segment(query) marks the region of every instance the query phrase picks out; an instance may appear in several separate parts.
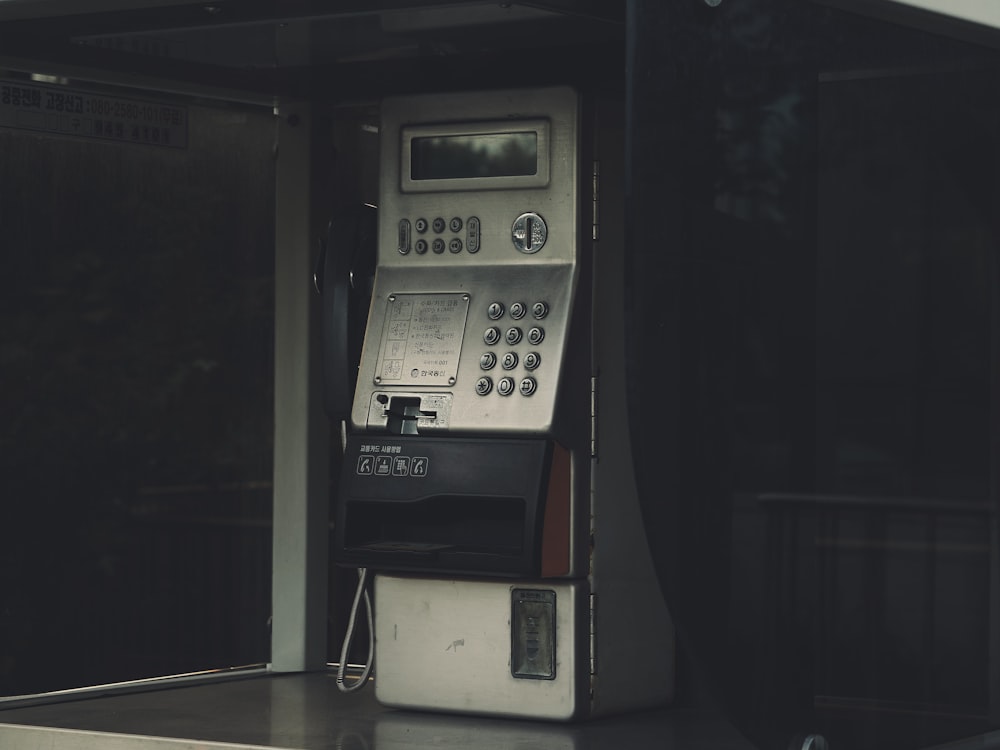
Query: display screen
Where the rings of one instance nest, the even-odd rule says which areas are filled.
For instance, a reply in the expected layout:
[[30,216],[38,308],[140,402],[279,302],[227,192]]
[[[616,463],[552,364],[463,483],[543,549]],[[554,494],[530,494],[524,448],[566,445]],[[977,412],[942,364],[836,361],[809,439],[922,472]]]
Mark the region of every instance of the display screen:
[[538,136],[536,132],[517,132],[452,135],[414,138],[411,142],[411,180],[425,180],[502,177],[507,176],[529,176],[537,174],[538,150]]

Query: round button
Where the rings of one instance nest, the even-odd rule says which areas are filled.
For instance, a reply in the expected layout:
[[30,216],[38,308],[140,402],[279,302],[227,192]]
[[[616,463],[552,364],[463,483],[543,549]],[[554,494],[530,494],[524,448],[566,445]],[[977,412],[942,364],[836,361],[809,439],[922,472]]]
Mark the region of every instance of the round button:
[[488,308],[488,317],[492,320],[496,320],[502,317],[504,313],[504,305],[499,302],[492,302]]
[[531,344],[536,345],[542,342],[545,336],[544,331],[541,327],[532,327],[528,333],[528,340]]
[[417,232],[422,234],[426,232],[428,228],[428,223],[426,219],[421,217],[416,220],[414,225]]
[[432,245],[432,249],[435,254],[442,254],[445,249],[445,244],[443,239],[439,238],[434,238]]
[[440,234],[445,230],[446,224],[444,219],[440,217],[437,217],[433,219],[432,227],[434,232]]
[[506,352],[503,357],[501,363],[504,370],[512,370],[518,365],[518,355],[514,352]]
[[425,254],[428,250],[428,244],[426,240],[421,238],[416,241],[415,245],[415,249],[416,253],[421,254]]
[[487,352],[482,354],[480,360],[480,366],[482,370],[487,371],[492,369],[496,364],[497,358],[494,352]]
[[529,370],[536,370],[540,364],[540,355],[536,352],[530,352],[525,355],[523,362],[525,368]]
[[477,381],[475,387],[477,394],[481,396],[486,395],[492,390],[493,385],[491,379],[488,377],[482,376]]
[[461,218],[457,217],[452,217],[449,223],[449,227],[452,232],[460,232],[463,226],[463,222]]
[[509,377],[505,377],[500,379],[497,384],[497,390],[500,395],[505,396],[509,396],[515,390],[515,384],[513,379]]
[[489,327],[484,333],[484,342],[488,345],[494,345],[499,342],[501,335],[500,329],[494,326],[495,327]]
[[526,305],[522,302],[513,302],[510,307],[510,313],[512,318],[519,321],[526,313]]
[[528,377],[522,379],[519,385],[519,391],[524,396],[530,396],[537,390],[537,384],[534,378]]
[[533,304],[532,309],[532,315],[536,320],[540,320],[546,317],[549,311],[549,308],[547,303],[543,301],[538,301]]
[[521,341],[523,334],[521,329],[517,327],[510,327],[505,334],[505,340],[510,345],[516,345]]
[[454,254],[457,254],[461,252],[463,248],[463,244],[461,239],[457,238],[452,238],[449,242],[449,251]]

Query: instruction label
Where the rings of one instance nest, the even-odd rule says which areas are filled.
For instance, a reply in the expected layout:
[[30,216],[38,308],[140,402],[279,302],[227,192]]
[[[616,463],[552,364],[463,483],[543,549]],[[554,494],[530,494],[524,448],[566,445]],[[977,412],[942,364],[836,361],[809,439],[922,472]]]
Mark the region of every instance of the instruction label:
[[463,294],[400,294],[390,296],[376,373],[376,384],[425,386],[430,385],[453,385],[456,381],[459,359],[469,306],[469,297]]

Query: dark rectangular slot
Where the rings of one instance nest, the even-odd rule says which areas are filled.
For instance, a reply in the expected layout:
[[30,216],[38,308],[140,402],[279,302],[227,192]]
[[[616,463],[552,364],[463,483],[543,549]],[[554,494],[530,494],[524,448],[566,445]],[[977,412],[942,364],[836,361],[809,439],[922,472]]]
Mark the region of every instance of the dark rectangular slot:
[[525,502],[523,498],[456,495],[438,495],[418,500],[406,502],[348,502],[346,510],[346,548],[355,550],[364,548],[377,549],[393,545],[401,552],[408,548],[423,553],[446,549],[460,552],[511,555],[519,555],[523,552],[525,520]]

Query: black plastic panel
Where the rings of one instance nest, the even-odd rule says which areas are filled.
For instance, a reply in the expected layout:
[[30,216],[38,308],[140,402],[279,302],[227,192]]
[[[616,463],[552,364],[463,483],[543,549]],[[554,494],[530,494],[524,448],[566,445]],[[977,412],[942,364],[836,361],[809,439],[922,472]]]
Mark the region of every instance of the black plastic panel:
[[538,575],[541,533],[551,445],[543,440],[470,439],[354,435],[348,438],[338,501],[334,553],[339,564],[382,569],[476,575]]

